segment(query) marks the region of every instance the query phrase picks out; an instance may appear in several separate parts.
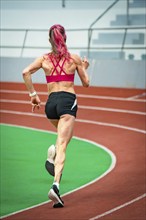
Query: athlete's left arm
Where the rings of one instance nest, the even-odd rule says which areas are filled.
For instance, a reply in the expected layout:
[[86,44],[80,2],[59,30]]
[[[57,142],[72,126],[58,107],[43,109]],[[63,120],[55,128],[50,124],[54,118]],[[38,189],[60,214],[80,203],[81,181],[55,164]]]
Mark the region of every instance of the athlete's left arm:
[[76,55],[77,56],[74,56],[77,67],[76,66],[77,72],[81,80],[82,84],[84,87],[88,87],[89,85],[89,79],[86,69],[87,71],[87,69],[89,65],[89,63],[87,59],[85,57],[82,61],[80,57]]

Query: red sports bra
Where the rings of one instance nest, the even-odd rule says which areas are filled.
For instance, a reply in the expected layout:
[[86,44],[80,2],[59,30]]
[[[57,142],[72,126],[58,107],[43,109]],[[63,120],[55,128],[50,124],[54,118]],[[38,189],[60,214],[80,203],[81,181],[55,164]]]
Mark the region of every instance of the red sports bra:
[[[54,62],[52,58],[50,57],[52,56],[49,57],[54,67],[53,71],[52,71],[51,75],[47,75],[46,77],[47,83],[54,82],[67,81],[74,82],[74,75],[75,75],[74,73],[68,74],[64,71],[63,67],[66,60],[66,57],[64,60],[61,66],[60,67],[59,61],[60,63],[60,59],[58,62],[56,59],[56,65]],[[57,67],[61,68],[60,69],[60,71],[57,70]],[[54,75],[54,73],[56,70],[57,75]],[[65,74],[62,74],[63,73]]]

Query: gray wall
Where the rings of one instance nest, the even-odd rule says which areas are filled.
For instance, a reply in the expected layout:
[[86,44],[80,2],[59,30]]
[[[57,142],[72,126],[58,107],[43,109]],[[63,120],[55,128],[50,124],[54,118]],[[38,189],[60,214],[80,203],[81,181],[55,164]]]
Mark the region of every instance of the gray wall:
[[[93,86],[113,87],[128,88],[146,88],[146,76],[145,69],[146,61],[142,60],[136,60],[138,61],[132,60],[91,60],[90,62],[90,66],[88,70],[88,73],[90,77],[92,87]],[[35,59],[31,58],[10,58],[2,57],[1,60],[1,71],[0,75],[1,81],[12,82],[23,82],[22,73],[23,69]],[[45,76],[43,71],[42,69],[37,72],[37,74],[33,74],[33,82],[36,83],[45,83]],[[77,74],[76,73],[75,81],[75,85],[81,85],[80,80]]]

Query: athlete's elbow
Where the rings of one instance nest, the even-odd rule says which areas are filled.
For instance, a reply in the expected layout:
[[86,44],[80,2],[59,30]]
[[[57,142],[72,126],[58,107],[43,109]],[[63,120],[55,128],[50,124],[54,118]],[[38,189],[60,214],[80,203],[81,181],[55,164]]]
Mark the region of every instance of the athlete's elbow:
[[29,77],[27,76],[30,74],[28,70],[27,69],[27,68],[23,70],[22,74],[23,78]]
[[83,83],[84,88],[85,87],[89,87],[89,80],[87,80],[87,81]]

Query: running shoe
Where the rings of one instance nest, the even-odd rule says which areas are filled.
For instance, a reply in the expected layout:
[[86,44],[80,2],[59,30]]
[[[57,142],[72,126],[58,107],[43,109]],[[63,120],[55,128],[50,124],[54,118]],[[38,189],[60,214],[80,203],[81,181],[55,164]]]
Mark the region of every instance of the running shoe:
[[50,190],[48,194],[48,197],[54,202],[53,207],[53,208],[57,208],[64,207],[64,203],[61,198],[59,192],[59,191],[56,185],[54,184]]
[[48,159],[45,163],[45,167],[49,174],[53,176],[55,175],[55,173],[54,170],[55,172],[54,168],[54,164],[49,162]]
[[54,203],[53,206],[53,208],[60,208],[64,207],[64,204],[62,207],[62,204],[60,203]]
[[54,176],[55,175],[54,170],[54,164],[56,153],[56,149],[54,145],[51,145],[48,149],[48,157],[46,162],[45,163],[46,170],[48,171],[50,175]]

